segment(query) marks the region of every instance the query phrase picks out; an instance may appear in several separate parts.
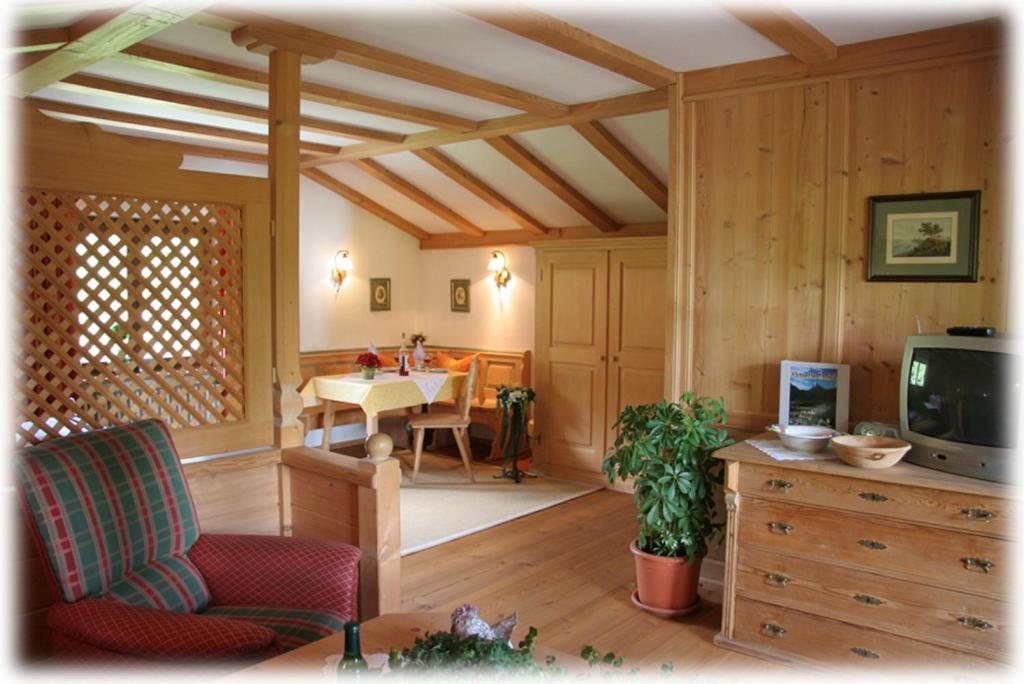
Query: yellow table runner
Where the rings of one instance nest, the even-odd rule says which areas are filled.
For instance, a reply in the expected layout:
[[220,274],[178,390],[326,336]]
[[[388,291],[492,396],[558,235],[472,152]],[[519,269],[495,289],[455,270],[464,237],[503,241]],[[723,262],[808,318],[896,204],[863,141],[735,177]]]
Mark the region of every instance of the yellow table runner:
[[457,398],[461,394],[467,373],[450,372],[445,375],[443,383],[432,398],[427,397],[418,382],[428,388],[440,379],[439,374],[411,372],[409,376],[400,376],[395,373],[380,373],[372,380],[364,380],[359,373],[312,377],[300,393],[306,407],[319,405],[325,400],[358,404],[369,418],[384,411]]

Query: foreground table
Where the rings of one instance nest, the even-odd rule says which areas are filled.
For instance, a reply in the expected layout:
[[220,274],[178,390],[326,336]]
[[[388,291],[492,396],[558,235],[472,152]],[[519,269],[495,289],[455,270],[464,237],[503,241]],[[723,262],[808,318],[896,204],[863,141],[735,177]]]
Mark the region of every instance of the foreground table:
[[378,414],[384,411],[415,406],[457,398],[461,393],[467,374],[460,372],[435,373],[414,371],[407,376],[400,376],[396,373],[380,373],[372,380],[364,380],[359,373],[312,377],[301,392],[305,408],[323,403],[325,409],[323,418],[324,434],[322,448],[329,449],[330,432],[334,422],[335,403],[342,402],[359,405],[366,415],[367,436],[378,432]]
[[[362,654],[387,653],[393,648],[401,649],[411,646],[417,637],[425,636],[427,632],[449,631],[451,624],[449,614],[439,612],[389,613],[360,624]],[[288,672],[318,673],[323,667],[328,656],[344,653],[344,633],[338,633],[264,662],[235,674],[232,678],[254,675],[281,674]],[[555,666],[578,668],[582,660],[554,650],[537,647],[534,651],[536,661],[543,665],[547,657],[552,656],[556,658]],[[525,634],[528,626],[521,622],[514,632],[513,642],[518,642]],[[497,619],[496,616],[486,615],[486,619]]]

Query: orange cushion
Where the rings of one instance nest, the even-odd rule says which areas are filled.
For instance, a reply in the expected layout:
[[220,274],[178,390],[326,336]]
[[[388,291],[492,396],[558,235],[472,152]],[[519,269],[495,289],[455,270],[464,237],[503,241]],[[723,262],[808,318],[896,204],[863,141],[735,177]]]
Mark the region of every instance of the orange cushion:
[[435,367],[442,368],[459,372],[468,372],[474,359],[477,358],[478,354],[471,354],[461,359],[457,359],[440,351],[435,354]]
[[397,352],[382,352],[378,355],[380,359],[383,367],[388,368],[395,367],[393,368],[398,368]]

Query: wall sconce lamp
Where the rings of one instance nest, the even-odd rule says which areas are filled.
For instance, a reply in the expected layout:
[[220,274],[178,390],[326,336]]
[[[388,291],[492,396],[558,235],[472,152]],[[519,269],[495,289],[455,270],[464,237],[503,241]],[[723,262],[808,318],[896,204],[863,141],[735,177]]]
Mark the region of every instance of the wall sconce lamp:
[[494,273],[495,281],[499,288],[506,286],[511,278],[511,274],[507,267],[507,258],[502,251],[492,251],[490,259],[487,266],[488,270]]
[[349,272],[354,268],[351,259],[347,250],[340,250],[335,254],[331,274],[331,281],[335,284],[336,292],[339,291]]

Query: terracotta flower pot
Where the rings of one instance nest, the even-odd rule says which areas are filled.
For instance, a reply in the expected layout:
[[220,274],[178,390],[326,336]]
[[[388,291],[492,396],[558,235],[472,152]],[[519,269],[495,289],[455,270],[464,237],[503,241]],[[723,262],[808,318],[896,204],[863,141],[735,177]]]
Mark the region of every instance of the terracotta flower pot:
[[682,615],[695,608],[698,600],[697,590],[702,558],[698,558],[692,565],[684,558],[658,556],[641,551],[634,539],[629,548],[634,555],[638,588],[636,597],[642,607],[667,617]]

